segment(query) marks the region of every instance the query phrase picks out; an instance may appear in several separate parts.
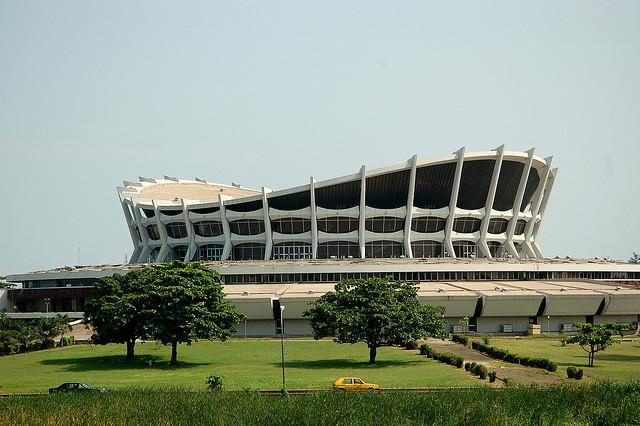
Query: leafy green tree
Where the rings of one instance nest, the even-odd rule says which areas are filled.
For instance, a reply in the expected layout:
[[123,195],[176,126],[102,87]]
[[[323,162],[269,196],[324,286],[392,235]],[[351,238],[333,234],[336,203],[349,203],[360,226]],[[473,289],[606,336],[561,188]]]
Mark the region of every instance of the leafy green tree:
[[66,332],[72,331],[72,326],[69,325],[70,319],[67,315],[56,315],[55,317],[39,318],[34,325],[43,339],[43,346],[45,346],[45,342],[50,342],[51,347],[53,344],[53,339],[58,336],[63,337]]
[[365,280],[344,280],[335,285],[335,292],[328,292],[316,300],[313,307],[304,311],[303,316],[310,319],[315,339],[331,337],[338,343],[350,343],[365,342],[369,349],[369,364],[375,364],[378,347],[395,345],[429,336],[444,337],[444,307],[422,305],[417,298],[417,285],[406,282],[396,282],[386,278],[370,278]]
[[144,287],[140,287],[141,283],[136,277],[143,272],[135,270],[123,275],[117,274],[99,279],[92,294],[85,307],[84,323],[92,326],[93,330],[92,341],[97,344],[126,343],[126,360],[135,360],[135,343],[137,339],[145,336],[147,321],[144,311],[149,298]]
[[629,259],[629,263],[634,264],[639,264],[640,262],[640,254],[633,252],[633,256]]
[[589,323],[577,322],[573,324],[578,330],[577,334],[564,339],[563,342],[567,344],[578,344],[582,349],[588,353],[588,366],[592,367],[594,363],[594,357],[597,352],[606,350],[610,346],[615,343],[620,343],[613,338],[614,334],[622,336],[624,330],[628,329],[629,325],[620,323],[612,324],[599,324],[595,325]]
[[149,333],[164,344],[172,346],[171,365],[177,364],[177,344],[182,343],[190,344],[199,339],[214,339],[225,340],[235,332],[235,326],[246,317],[225,299],[219,274],[198,262],[185,263],[180,261],[173,261],[148,267],[140,271],[133,281],[147,292],[148,299],[145,304],[145,316]]

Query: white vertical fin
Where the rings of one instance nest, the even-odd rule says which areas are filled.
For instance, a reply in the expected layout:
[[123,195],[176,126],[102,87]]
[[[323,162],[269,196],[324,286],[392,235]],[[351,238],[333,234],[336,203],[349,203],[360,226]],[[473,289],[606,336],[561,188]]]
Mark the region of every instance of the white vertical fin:
[[444,246],[449,256],[454,258],[456,257],[451,238],[451,234],[452,234],[458,195],[459,191],[462,170],[464,161],[465,147],[463,147],[454,153],[457,159],[453,185],[452,186],[449,208],[445,231]]

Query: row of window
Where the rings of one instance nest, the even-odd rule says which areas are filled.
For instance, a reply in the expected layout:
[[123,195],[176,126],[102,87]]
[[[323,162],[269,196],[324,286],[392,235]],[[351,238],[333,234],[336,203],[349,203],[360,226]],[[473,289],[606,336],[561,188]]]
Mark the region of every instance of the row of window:
[[[341,217],[318,218],[318,230],[327,233],[346,233],[358,230],[359,223],[357,218]],[[365,219],[365,230],[378,233],[390,233],[404,230],[404,219],[384,216]],[[271,221],[273,231],[282,234],[299,234],[310,231],[312,222],[308,219],[298,218],[286,218]],[[241,219],[229,222],[230,231],[237,235],[257,235],[265,232],[264,221],[252,219]],[[412,231],[423,233],[431,233],[443,231],[446,225],[446,219],[435,217],[419,217],[412,220],[411,227]],[[214,237],[224,234],[222,222],[205,220],[193,224],[196,235],[204,237]],[[455,218],[453,225],[453,231],[460,233],[471,233],[479,231],[482,220],[475,218]],[[168,237],[178,239],[187,237],[188,233],[184,222],[173,222],[165,225]],[[488,234],[500,234],[505,232],[509,222],[505,219],[490,219],[488,226]],[[160,236],[157,224],[147,225],[147,234],[151,240],[159,240]],[[527,221],[521,219],[516,222],[515,235],[522,235]]]

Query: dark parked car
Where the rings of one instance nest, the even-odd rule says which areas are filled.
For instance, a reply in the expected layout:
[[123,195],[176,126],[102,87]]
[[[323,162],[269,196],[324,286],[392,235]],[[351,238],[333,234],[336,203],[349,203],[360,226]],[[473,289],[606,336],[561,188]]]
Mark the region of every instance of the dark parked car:
[[68,382],[54,388],[49,388],[49,393],[51,394],[69,392],[104,392],[106,388],[97,388],[83,382]]

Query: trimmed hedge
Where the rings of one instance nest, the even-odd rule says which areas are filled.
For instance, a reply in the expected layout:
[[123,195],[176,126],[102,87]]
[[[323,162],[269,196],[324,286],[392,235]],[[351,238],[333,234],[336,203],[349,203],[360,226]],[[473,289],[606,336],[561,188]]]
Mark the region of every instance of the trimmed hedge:
[[434,360],[448,364],[454,366],[458,368],[462,368],[464,363],[463,358],[459,356],[452,353],[440,353],[436,352],[426,344],[422,344],[420,347],[420,354],[425,355],[429,358],[433,358]]
[[451,338],[452,338],[452,342],[453,341],[456,343],[462,344],[466,346],[469,346],[470,339],[466,336],[455,334],[453,334]]
[[576,375],[577,371],[576,367],[572,366],[568,367],[566,368],[567,378],[572,379],[574,379]]
[[485,366],[474,362],[470,363],[467,363],[464,365],[465,369],[474,375],[479,376],[480,379],[486,379],[489,375],[487,370]]
[[413,350],[418,349],[418,342],[415,340],[410,340],[405,343],[405,349],[409,350]]
[[522,356],[510,353],[508,350],[499,348],[476,341],[472,341],[471,346],[472,348],[493,358],[503,360],[506,362],[514,363],[526,366],[544,369],[551,372],[555,372],[557,369],[557,364],[554,362],[546,358],[537,358]]

